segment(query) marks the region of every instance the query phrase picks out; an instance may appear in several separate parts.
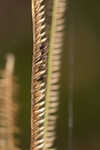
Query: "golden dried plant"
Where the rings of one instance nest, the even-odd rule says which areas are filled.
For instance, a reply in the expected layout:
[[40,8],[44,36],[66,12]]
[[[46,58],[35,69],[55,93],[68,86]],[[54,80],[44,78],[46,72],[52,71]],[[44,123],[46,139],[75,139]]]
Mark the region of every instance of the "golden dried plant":
[[[32,74],[32,94],[31,123],[31,150],[53,150],[57,149],[54,146],[54,142],[56,138],[56,131],[55,133],[56,127],[57,113],[59,102],[59,91],[60,85],[59,80],[60,76],[61,60],[62,49],[63,45],[64,27],[64,20],[65,20],[64,16],[66,5],[66,1],[64,0],[56,0],[45,2],[45,0],[32,0],[32,10],[33,32],[33,39],[34,43],[33,50]],[[51,7],[47,6],[47,4],[51,4]]]
[[44,133],[44,129],[45,111],[45,99],[46,85],[46,81],[47,63],[47,39],[45,30],[46,26],[45,21],[45,13],[44,8],[45,10],[44,0],[36,0],[32,1],[32,11],[33,21],[34,45],[33,57],[32,68],[32,102],[31,125],[31,131],[32,135],[31,140],[31,149],[33,150],[42,149],[43,145],[44,145],[44,141],[43,137]]
[[6,66],[4,70],[0,71],[0,150],[19,150],[19,149],[16,144],[17,141],[15,140],[14,135],[17,131],[16,122],[15,124],[15,119],[17,108],[17,106],[14,100],[14,89],[16,89],[16,84],[14,80],[14,76],[13,74],[14,68],[15,58],[12,54],[8,54],[6,58]]

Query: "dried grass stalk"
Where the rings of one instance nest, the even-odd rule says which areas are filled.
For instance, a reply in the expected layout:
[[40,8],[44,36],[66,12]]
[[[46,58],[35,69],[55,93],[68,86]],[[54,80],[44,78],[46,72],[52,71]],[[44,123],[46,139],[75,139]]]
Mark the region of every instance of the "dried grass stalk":
[[32,0],[32,11],[33,29],[33,35],[34,35],[33,39],[34,43],[33,52],[32,73],[32,102],[32,106],[31,111],[32,109],[31,118],[31,150],[42,150],[42,149],[44,145],[44,138],[43,140],[44,133],[45,107],[45,101],[46,83],[47,65],[47,42],[45,16],[45,1],[43,0]]
[[[33,52],[32,73],[32,106],[31,111],[32,109],[31,116],[31,150],[55,150],[54,145],[54,143],[56,136],[55,130],[56,126],[57,113],[59,102],[59,88],[60,84],[59,81],[60,75],[61,57],[63,44],[64,28],[64,22],[65,4],[65,0],[59,0],[49,1],[45,3],[45,0],[32,0],[32,9],[33,31],[34,38],[33,39],[34,43]],[[45,4],[49,3],[50,1],[51,7],[47,6],[46,8],[47,12],[45,14]],[[50,29],[50,32],[46,33],[47,29]],[[48,49],[49,49],[49,53],[47,58]],[[54,10],[51,13],[50,10]],[[46,20],[45,21],[46,16],[48,16]],[[48,26],[45,26],[47,22]],[[47,35],[48,37],[48,42],[47,39]]]
[[9,54],[6,59],[6,66],[4,70],[0,72],[1,73],[0,76],[1,77],[0,80],[0,150],[19,150],[19,149],[16,144],[16,139],[15,141],[14,135],[17,131],[17,129],[15,121],[15,117],[17,109],[17,105],[16,104],[14,101],[14,90],[16,89],[16,85],[14,81],[13,70],[14,72],[14,65],[15,59],[13,55],[11,54]]

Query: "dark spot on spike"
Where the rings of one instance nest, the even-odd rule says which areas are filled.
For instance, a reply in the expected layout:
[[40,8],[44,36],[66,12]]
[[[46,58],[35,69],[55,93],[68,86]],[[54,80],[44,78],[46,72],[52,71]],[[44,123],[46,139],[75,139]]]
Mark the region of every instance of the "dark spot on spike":
[[43,50],[45,48],[45,44],[43,44],[40,46],[40,50]]

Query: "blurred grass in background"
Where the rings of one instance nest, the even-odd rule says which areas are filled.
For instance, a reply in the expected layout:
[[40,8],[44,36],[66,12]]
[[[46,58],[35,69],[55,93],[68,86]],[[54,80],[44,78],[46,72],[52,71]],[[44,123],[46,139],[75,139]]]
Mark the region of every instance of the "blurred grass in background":
[[[64,43],[64,49],[62,59],[62,70],[60,99],[59,116],[57,123],[57,140],[55,144],[57,145],[57,150],[92,150],[100,150],[100,120],[99,116],[100,112],[100,68],[100,50],[99,52],[100,46],[100,1],[98,0],[75,0],[69,0],[68,5],[68,9],[65,16],[66,20],[65,36]],[[5,61],[5,57],[7,53],[11,52],[15,55],[16,59],[15,70],[15,75],[17,79],[19,86],[19,92],[18,101],[20,110],[18,119],[18,125],[21,129],[20,139],[21,141],[20,145],[23,150],[29,150],[30,140],[30,98],[31,90],[30,92],[31,82],[31,68],[32,46],[32,36],[31,13],[31,1],[22,0],[20,1],[13,0],[7,1],[0,0],[0,4],[0,64],[0,68],[3,68]],[[68,147],[69,136],[68,127],[68,104],[71,99],[72,104],[73,122],[71,144],[72,142],[72,147]]]

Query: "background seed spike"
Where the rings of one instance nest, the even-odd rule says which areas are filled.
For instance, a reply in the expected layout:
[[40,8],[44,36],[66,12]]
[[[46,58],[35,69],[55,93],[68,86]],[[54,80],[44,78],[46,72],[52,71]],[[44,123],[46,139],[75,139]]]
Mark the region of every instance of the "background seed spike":
[[4,70],[0,71],[0,77],[1,75],[0,82],[0,150],[19,150],[21,149],[17,147],[17,142],[19,142],[16,138],[15,140],[14,134],[19,132],[17,127],[16,125],[16,121],[15,119],[17,111],[18,110],[17,105],[14,100],[14,93],[17,88],[17,86],[15,82],[13,73],[14,71],[14,67],[15,59],[14,55],[10,54],[9,53],[6,57],[6,65]]
[[[48,25],[48,28],[50,28],[50,32],[52,32],[47,34],[51,37],[49,37],[49,46],[48,63],[48,71],[47,84],[46,101],[46,106],[45,123],[45,144],[43,150],[52,150],[53,148],[56,149],[54,146],[54,143],[56,138],[56,134],[55,130],[56,128],[57,112],[59,104],[59,83],[60,74],[61,62],[61,57],[63,45],[64,27],[64,16],[66,4],[66,1],[64,0],[53,0],[55,1],[50,1],[51,4],[49,10],[51,9],[51,12],[48,14],[50,15],[49,20],[51,17],[50,25]],[[53,103],[54,101],[54,105]]]

